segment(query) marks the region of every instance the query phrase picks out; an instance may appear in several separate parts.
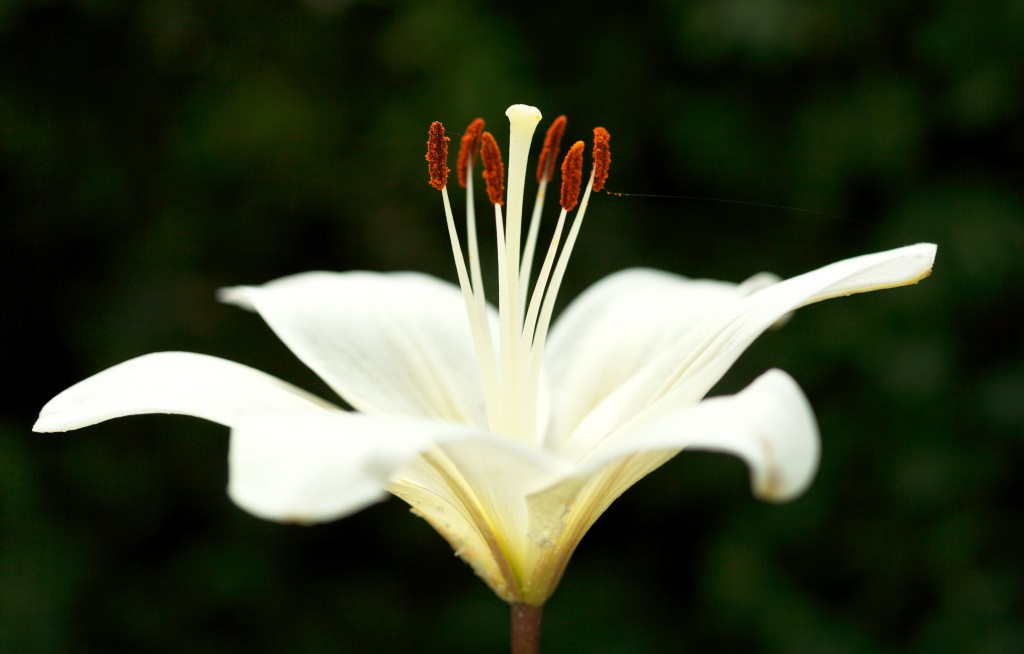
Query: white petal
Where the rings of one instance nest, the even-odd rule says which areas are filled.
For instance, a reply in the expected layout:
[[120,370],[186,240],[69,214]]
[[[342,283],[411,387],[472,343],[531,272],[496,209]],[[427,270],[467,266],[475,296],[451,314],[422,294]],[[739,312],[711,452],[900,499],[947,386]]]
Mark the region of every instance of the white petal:
[[722,305],[703,320],[698,328],[688,333],[610,395],[585,417],[569,438],[569,449],[574,452],[588,451],[626,420],[658,401],[680,406],[698,402],[724,374],[748,346],[764,331],[793,310],[824,299],[916,283],[930,274],[936,248],[934,244],[920,244],[845,260],[764,288],[738,301]]
[[545,369],[551,381],[556,409],[549,443],[554,446],[585,414],[630,377],[700,326],[701,321],[724,304],[734,302],[779,280],[776,276],[764,272],[740,284],[706,280],[694,280],[670,273],[647,269],[632,269],[610,275],[589,288],[569,305],[553,327],[545,356]]
[[414,273],[314,272],[283,278],[259,287],[239,287],[222,290],[221,300],[258,311],[285,344],[353,407],[363,412],[443,419],[482,425],[487,423],[481,379],[460,289],[428,276]]
[[276,378],[246,366],[215,357],[183,352],[166,352],[145,355],[109,368],[65,390],[45,405],[33,430],[40,432],[69,431],[118,417],[152,413],[180,414],[198,417],[230,426],[246,411],[284,411],[337,409],[330,404]]
[[632,422],[581,461],[581,470],[597,470],[610,463],[638,453],[686,449],[706,450],[731,454],[743,459],[750,469],[753,492],[759,498],[772,501],[788,501],[802,494],[811,483],[818,466],[820,450],[819,434],[812,408],[796,382],[782,370],[769,370],[738,394],[707,399],[697,405],[661,406]]
[[930,275],[936,252],[935,244],[919,244],[889,251],[861,256],[838,262],[763,289],[725,311],[725,315],[716,318],[712,334],[675,370],[670,392],[677,401],[695,401],[704,396],[756,338],[774,323],[795,309],[828,299],[913,284]]
[[333,520],[352,513],[386,497],[384,486],[393,471],[412,460],[444,433],[457,431],[458,427],[438,422],[409,421],[347,412],[327,413],[249,414],[237,423],[232,431],[229,458],[229,494],[238,505],[256,516],[275,521],[309,523]]
[[[410,484],[410,476],[404,469],[425,452],[438,444],[446,454],[457,453],[456,472],[471,490],[470,498],[480,499],[484,505],[502,505],[505,496],[522,498],[541,484],[523,488],[516,482],[524,475],[513,472],[547,456],[542,451],[530,449],[508,439],[497,438],[480,430],[448,422],[385,417],[347,412],[249,414],[234,427],[231,440],[229,493],[234,501],[251,513],[267,519],[292,522],[323,522],[346,516],[386,497],[386,487]],[[441,483],[435,490],[450,505],[459,506],[463,501],[448,487]],[[488,511],[487,521],[494,525],[496,517]],[[505,470],[500,478],[494,479],[499,469]],[[427,513],[433,507],[415,507]]]

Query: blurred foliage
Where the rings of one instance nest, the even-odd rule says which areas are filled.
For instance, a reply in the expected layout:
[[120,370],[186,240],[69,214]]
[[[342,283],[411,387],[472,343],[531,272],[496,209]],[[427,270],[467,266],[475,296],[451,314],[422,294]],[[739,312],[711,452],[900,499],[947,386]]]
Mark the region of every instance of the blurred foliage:
[[193,350],[244,362],[325,394],[327,390],[253,317],[214,302],[214,289],[311,269],[416,269],[453,279],[438,199],[428,186],[422,153],[428,122],[443,119],[452,131],[481,114],[501,133],[504,107],[518,101],[569,116],[572,139],[601,123],[613,133],[612,191],[673,197],[599,197],[589,215],[564,295],[624,266],[647,265],[695,276],[739,280],[765,268],[787,276],[848,256],[920,241],[940,244],[935,275],[920,286],[813,306],[758,342],[720,386],[734,391],[770,365],[788,369],[804,386],[819,415],[825,446],[820,477],[806,497],[785,507],[757,503],[739,462],[702,453],[681,456],[624,496],[586,537],[545,617],[548,651],[836,653],[1024,652],[1024,439],[1024,354],[1021,341],[1024,237],[1024,4],[1018,1],[644,0],[586,8],[542,2],[297,0],[263,2],[175,0],[6,0],[0,8],[0,194],[7,231],[0,244],[7,314],[2,364],[9,378],[0,408],[0,650],[15,652],[246,652],[495,651],[505,648],[506,610],[444,544],[396,500],[331,525],[307,529],[260,522],[233,507],[224,494],[226,430],[189,418],[133,417],[68,435],[40,436],[28,431],[39,407],[59,390],[109,365],[157,349]]

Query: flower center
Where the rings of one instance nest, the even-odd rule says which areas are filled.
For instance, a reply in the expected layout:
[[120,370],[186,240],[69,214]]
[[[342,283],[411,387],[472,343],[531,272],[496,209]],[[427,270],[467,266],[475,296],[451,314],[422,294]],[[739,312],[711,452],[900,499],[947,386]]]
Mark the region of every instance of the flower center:
[[[451,244],[482,380],[490,430],[543,446],[547,420],[538,403],[543,351],[558,292],[573,248],[575,244],[592,191],[602,189],[610,166],[609,133],[603,128],[594,128],[593,167],[581,203],[578,198],[582,183],[584,142],[578,141],[569,150],[562,164],[561,211],[532,289],[530,283],[547,186],[553,174],[567,120],[562,115],[549,127],[537,167],[538,187],[525,241],[523,237],[523,200],[530,145],[541,115],[535,107],[515,104],[506,111],[510,124],[510,134],[507,195],[501,152],[493,136],[484,130],[484,120],[477,118],[467,128],[461,140],[457,168],[459,184],[466,188],[466,231],[467,267],[447,191],[447,146],[449,141],[440,122],[432,123],[429,134],[427,158],[431,184],[442,193]],[[498,288],[498,317],[496,326],[491,320],[482,279],[473,195],[472,171],[479,151],[483,166],[482,174],[494,213],[497,245]],[[567,215],[579,205],[564,241],[563,236]]]

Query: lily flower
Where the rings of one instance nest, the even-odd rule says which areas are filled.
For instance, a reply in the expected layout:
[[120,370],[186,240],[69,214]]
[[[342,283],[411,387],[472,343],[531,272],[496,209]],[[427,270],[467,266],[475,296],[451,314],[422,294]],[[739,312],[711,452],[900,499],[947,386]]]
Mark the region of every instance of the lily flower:
[[[466,234],[459,236],[447,190],[447,138],[440,123],[431,125],[427,155],[431,184],[441,192],[459,284],[455,285],[416,272],[311,272],[220,292],[223,301],[257,312],[284,343],[353,409],[348,410],[249,367],[210,356],[179,352],[152,353],[114,366],[62,392],[42,409],[35,431],[63,432],[123,416],[151,413],[185,414],[230,427],[228,493],[239,506],[261,519],[308,524],[340,519],[394,494],[434,527],[500,598],[516,606],[540,607],[551,596],[581,538],[618,496],[683,449],[734,454],[748,465],[754,496],[776,503],[794,499],[808,487],[819,463],[819,435],[812,409],[797,383],[781,370],[769,370],[736,395],[704,397],[759,334],[798,308],[826,299],[916,283],[930,274],[937,246],[921,244],[844,260],[785,281],[764,273],[738,284],[694,279],[648,269],[618,271],[589,288],[552,321],[555,301],[593,192],[603,188],[610,162],[609,133],[597,127],[589,176],[581,200],[584,143],[575,142],[562,162],[561,208],[548,249],[536,258],[538,226],[566,122],[561,116],[549,131],[540,158],[537,199],[525,235],[523,213],[530,143],[542,114],[534,107],[514,104],[507,112],[511,130],[506,190],[502,153],[481,119],[473,122],[462,137],[457,176],[466,189]],[[481,275],[472,175],[479,154],[497,232],[497,306],[488,303]]]

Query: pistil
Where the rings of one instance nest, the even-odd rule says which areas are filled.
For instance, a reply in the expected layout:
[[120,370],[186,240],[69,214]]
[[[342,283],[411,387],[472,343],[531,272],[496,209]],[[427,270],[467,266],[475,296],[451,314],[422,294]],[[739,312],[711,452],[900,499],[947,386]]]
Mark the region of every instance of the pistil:
[[520,289],[520,267],[523,200],[531,140],[541,117],[539,110],[528,105],[512,105],[506,112],[510,126],[509,165],[505,243],[505,273],[499,278],[505,281],[507,292],[504,299],[508,304],[498,310],[503,314],[501,343],[503,350],[503,372],[511,392],[505,396],[513,433],[522,438],[531,438],[536,426],[524,421],[525,416],[519,410],[522,387],[520,380],[525,376],[526,352],[519,347],[522,330],[523,312]]

